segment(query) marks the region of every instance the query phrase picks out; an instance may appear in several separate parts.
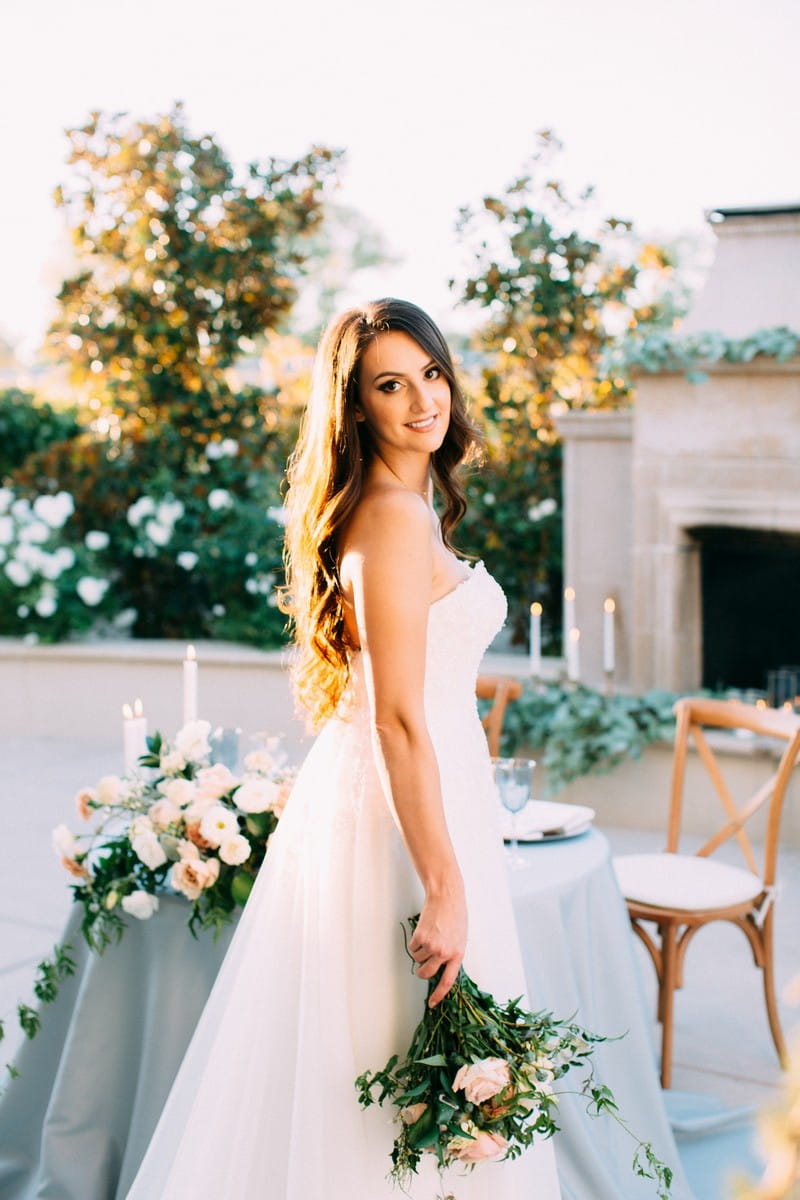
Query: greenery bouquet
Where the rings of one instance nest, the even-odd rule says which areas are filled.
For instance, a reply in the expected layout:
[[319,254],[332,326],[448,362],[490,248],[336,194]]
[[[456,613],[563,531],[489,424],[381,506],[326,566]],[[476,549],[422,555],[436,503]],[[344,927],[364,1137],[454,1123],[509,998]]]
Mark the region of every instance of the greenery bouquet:
[[[518,1157],[537,1138],[548,1138],[556,1132],[558,1095],[553,1085],[575,1067],[588,1065],[596,1043],[608,1040],[568,1020],[558,1020],[549,1012],[528,1013],[517,999],[501,1005],[461,970],[451,990],[435,1009],[426,1008],[403,1060],[394,1054],[381,1070],[365,1072],[355,1081],[362,1107],[390,1100],[397,1108],[398,1132],[392,1148],[390,1177],[403,1188],[408,1185],[424,1154],[434,1154],[440,1170],[459,1164],[469,1171],[480,1163]],[[668,1198],[673,1171],[656,1157],[652,1144],[637,1140],[632,1169],[637,1175],[655,1180],[659,1200]],[[579,1089],[592,1116],[607,1112],[626,1128],[609,1087],[596,1082],[590,1065]],[[429,980],[429,995],[437,981]],[[413,930],[418,918],[408,920]]]

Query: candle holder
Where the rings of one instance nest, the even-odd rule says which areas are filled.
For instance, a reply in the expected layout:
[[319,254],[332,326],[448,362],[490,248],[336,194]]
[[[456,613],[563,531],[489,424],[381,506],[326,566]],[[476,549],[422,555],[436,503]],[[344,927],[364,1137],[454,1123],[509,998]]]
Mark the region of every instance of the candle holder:
[[615,690],[614,686],[615,678],[615,671],[607,669],[604,672],[604,694],[608,697],[613,696]]

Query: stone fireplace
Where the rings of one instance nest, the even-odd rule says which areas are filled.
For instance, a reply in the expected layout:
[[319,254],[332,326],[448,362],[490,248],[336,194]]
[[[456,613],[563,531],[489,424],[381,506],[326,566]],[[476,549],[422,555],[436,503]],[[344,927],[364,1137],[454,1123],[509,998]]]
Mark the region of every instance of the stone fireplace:
[[[706,382],[690,382],[681,372],[640,376],[632,413],[573,412],[558,421],[565,445],[565,582],[575,587],[584,681],[599,686],[602,682],[601,627],[604,596],[613,596],[617,606],[618,682],[639,691],[657,687],[680,691],[701,687],[765,688],[767,670],[800,660],[800,359],[785,363],[759,357],[749,363],[709,366]],[[686,331],[712,328],[737,337],[780,323],[800,331],[800,209],[726,213],[714,228],[721,234],[714,268]],[[780,275],[781,288],[769,284]]]

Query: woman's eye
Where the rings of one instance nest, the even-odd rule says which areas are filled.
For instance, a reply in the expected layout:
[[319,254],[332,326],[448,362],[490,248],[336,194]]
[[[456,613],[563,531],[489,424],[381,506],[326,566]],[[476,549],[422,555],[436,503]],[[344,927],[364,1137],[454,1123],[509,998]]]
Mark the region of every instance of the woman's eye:
[[442,373],[440,367],[434,366],[427,369],[425,373],[425,378],[433,380],[441,377]]
[[379,390],[383,392],[390,393],[395,391],[399,388],[400,384],[398,380],[389,380],[379,385]]

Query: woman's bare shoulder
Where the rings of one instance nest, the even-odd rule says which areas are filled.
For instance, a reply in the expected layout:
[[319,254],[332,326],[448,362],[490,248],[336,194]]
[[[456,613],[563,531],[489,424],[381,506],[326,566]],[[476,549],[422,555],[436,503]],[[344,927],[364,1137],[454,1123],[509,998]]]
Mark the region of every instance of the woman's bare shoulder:
[[382,543],[396,539],[406,542],[430,541],[432,528],[429,505],[422,496],[406,488],[390,485],[381,485],[365,490],[342,536],[342,555],[346,554],[350,549],[358,549],[362,542],[373,542],[376,538]]

